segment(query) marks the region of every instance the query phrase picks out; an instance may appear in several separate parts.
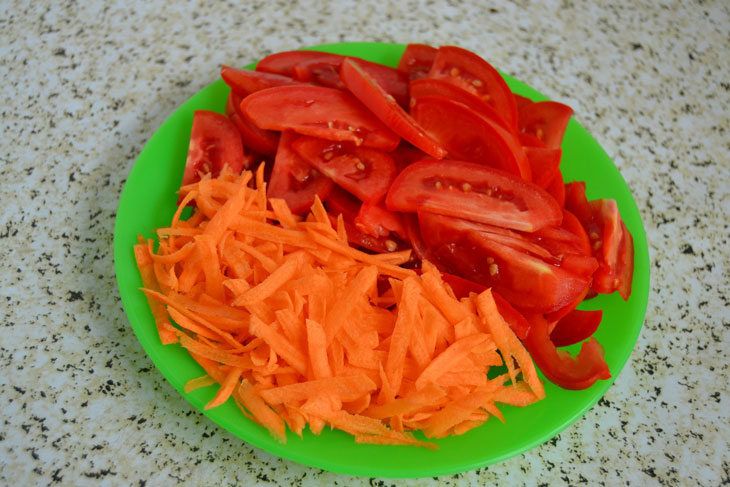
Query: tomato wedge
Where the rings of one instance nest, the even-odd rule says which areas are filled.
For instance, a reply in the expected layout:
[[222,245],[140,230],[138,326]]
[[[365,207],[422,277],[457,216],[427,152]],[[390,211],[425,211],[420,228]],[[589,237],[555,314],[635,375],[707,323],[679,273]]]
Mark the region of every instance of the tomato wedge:
[[375,203],[384,197],[395,177],[395,165],[389,154],[378,150],[361,147],[357,147],[350,143],[339,143],[311,137],[300,137],[292,142],[292,148],[301,158],[342,187],[366,203]]
[[483,99],[493,107],[505,121],[508,126],[516,130],[518,118],[515,98],[499,72],[486,61],[476,54],[467,50],[453,46],[442,46],[438,50],[428,77],[443,79],[468,91]]
[[519,130],[526,133],[533,135],[544,142],[546,147],[550,149],[556,149],[560,147],[564,134],[573,111],[570,107],[561,103],[552,101],[542,101],[523,106],[519,112]]
[[559,266],[550,264],[544,259],[524,250],[507,244],[496,234],[479,230],[480,224],[451,217],[420,212],[418,216],[422,238],[440,270],[454,274],[495,289],[517,309],[535,313],[548,313],[559,309],[569,304],[588,287],[591,278],[577,275]]
[[278,148],[273,166],[271,177],[267,188],[269,197],[284,199],[293,213],[301,214],[309,210],[317,195],[322,200],[326,199],[334,184],[330,179],[317,172],[305,161],[292,150],[291,144],[298,136],[292,132],[286,131],[281,134]]
[[558,168],[551,182],[547,185],[546,190],[553,198],[558,205],[562,208],[565,206],[565,187],[563,178],[561,170]]
[[294,84],[301,84],[301,82],[297,81],[290,77],[286,76],[244,69],[239,69],[223,65],[220,73],[225,83],[240,95],[245,96],[254,92],[273,87]]
[[391,212],[378,204],[362,204],[354,221],[357,228],[364,233],[377,237],[388,237],[392,234],[397,235],[402,239],[408,239],[400,213]]
[[194,112],[186,163],[181,184],[185,185],[193,183],[200,179],[200,174],[210,173],[214,177],[218,175],[225,165],[238,174],[243,168],[244,162],[244,152],[240,134],[234,123],[224,115],[212,111],[198,110]]
[[407,75],[411,81],[417,79],[425,78],[428,74],[430,70],[436,55],[437,49],[428,45],[415,43],[407,45],[400,59],[397,69]]
[[547,188],[556,177],[560,164],[562,153],[562,149],[553,149],[533,147],[525,147],[524,150],[530,165],[532,177],[532,182],[543,188]]
[[279,133],[274,131],[262,130],[255,125],[240,111],[241,96],[233,90],[231,90],[226,106],[226,113],[236,126],[240,132],[244,145],[256,152],[271,156],[275,156],[279,141]]
[[[304,51],[290,51],[273,54],[259,61],[256,70],[290,76],[302,81],[317,83],[324,86],[343,89],[343,84],[339,77],[340,68],[346,56],[323,52],[302,50]],[[408,80],[407,75],[391,67],[371,62],[360,58],[352,57],[392,96],[403,106],[407,106],[408,98]]]
[[457,85],[448,82],[442,79],[434,78],[415,79],[409,83],[409,91],[411,99],[411,106],[414,104],[416,99],[426,96],[437,96],[444,97],[456,102],[462,103],[478,114],[502,126],[505,130],[512,131],[513,129],[507,125],[505,121],[495,109],[483,99],[470,92],[463,89]]
[[543,189],[507,173],[482,165],[469,162],[448,160],[426,160],[411,164],[398,175],[387,194],[386,206],[389,210],[409,212],[426,211],[523,231],[532,232],[549,225],[559,225],[562,218],[561,209]]
[[400,138],[380,121],[351,94],[340,90],[318,86],[299,85],[277,87],[258,91],[244,98],[241,104],[241,111],[260,128],[274,130],[292,130],[298,133],[335,141],[350,141],[358,145],[391,151],[398,145]]
[[527,181],[532,179],[530,164],[521,145],[515,136],[497,124],[479,115],[465,105],[444,97],[434,96],[424,96],[416,99],[411,111],[413,117],[449,154],[449,158],[479,163],[511,173]]
[[386,125],[399,135],[412,144],[435,158],[440,159],[446,155],[446,150],[435,140],[407,113],[397,104],[395,99],[386,92],[375,79],[362,69],[358,62],[352,59],[346,59],[342,64],[340,76],[348,89]]
[[356,198],[351,194],[340,187],[335,185],[324,201],[325,207],[328,212],[329,213],[336,217],[342,213],[345,222],[353,223],[359,212],[361,204],[361,201]]
[[605,380],[611,377],[610,371],[604,359],[603,347],[593,338],[584,342],[578,355],[574,358],[563,352],[559,352],[551,341],[548,332],[548,324],[541,315],[526,316],[531,325],[527,337],[523,341],[536,364],[547,378],[557,385],[566,389],[577,390],[588,388],[598,380]]

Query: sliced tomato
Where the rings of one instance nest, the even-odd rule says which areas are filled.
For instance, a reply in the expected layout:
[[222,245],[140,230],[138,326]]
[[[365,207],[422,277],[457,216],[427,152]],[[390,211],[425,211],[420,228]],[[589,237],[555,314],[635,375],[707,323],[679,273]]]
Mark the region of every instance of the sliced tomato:
[[562,208],[565,206],[565,187],[563,179],[561,170],[558,168],[555,175],[552,180],[545,189],[553,198],[556,203]]
[[424,78],[428,75],[436,55],[437,49],[429,45],[413,43],[407,45],[400,59],[397,69],[408,76],[409,80],[412,80]]
[[558,351],[550,339],[547,321],[540,315],[526,316],[531,325],[527,337],[523,341],[536,364],[542,372],[550,381],[563,388],[574,390],[586,389],[592,385],[598,380],[605,380],[611,377],[610,371],[604,359],[603,347],[593,338],[584,342],[579,353],[575,358],[566,353]]
[[554,149],[560,148],[564,134],[573,111],[569,106],[553,101],[542,101],[523,106],[519,112],[519,130],[526,133],[533,135],[544,142],[546,147]]
[[449,154],[449,158],[474,162],[502,170],[518,176],[527,181],[532,179],[530,164],[521,145],[515,136],[497,124],[479,115],[467,106],[444,97],[424,96],[416,99],[411,111],[413,117]]
[[577,237],[577,243],[581,251],[586,255],[591,255],[591,244],[587,232],[575,215],[566,209],[563,209],[563,220],[561,224],[562,228]]
[[593,288],[596,292],[608,294],[618,289],[622,297],[627,300],[630,295],[631,283],[633,276],[633,238],[621,219],[615,200],[607,199],[600,199],[588,202],[592,210],[593,222],[598,230],[590,232],[591,236],[599,235],[593,241],[594,254],[599,261],[600,265],[594,276]]
[[530,147],[539,148],[546,148],[544,142],[533,135],[522,132],[518,132],[517,135],[518,139],[523,146],[526,150]]
[[359,212],[362,204],[360,200],[359,200],[347,191],[336,185],[335,185],[324,202],[326,208],[329,213],[336,217],[341,214],[346,222],[353,223]]
[[530,165],[532,177],[532,182],[543,188],[547,188],[556,177],[560,164],[562,153],[562,149],[552,149],[533,147],[523,147]]
[[[339,74],[342,63],[346,57],[342,55],[315,51],[287,51],[268,56],[260,61],[257,66],[257,70],[291,76],[303,81],[318,83],[328,87],[343,89],[343,85],[339,78]],[[381,86],[404,107],[408,101],[408,80],[407,75],[391,67],[353,57]]]
[[531,99],[527,97],[520,95],[516,93],[513,93],[513,94],[516,104],[517,109],[519,115],[519,109],[520,111],[523,107],[534,103],[535,102]]
[[435,140],[407,113],[397,104],[396,100],[385,91],[374,78],[364,71],[357,61],[347,58],[342,64],[340,76],[347,88],[387,126],[410,143],[437,159],[443,158],[446,154],[446,150]]
[[392,234],[397,235],[402,239],[408,239],[400,213],[392,212],[389,211],[379,204],[362,204],[354,220],[355,226],[364,233],[377,237],[390,237]]
[[232,90],[229,95],[226,106],[226,113],[236,126],[240,132],[244,145],[256,152],[271,156],[275,156],[279,141],[279,133],[274,131],[264,130],[259,128],[248,119],[240,110],[241,96]]
[[531,232],[548,225],[558,225],[563,217],[560,208],[544,190],[515,176],[475,163],[447,160],[425,160],[409,165],[397,176],[386,196],[386,207],[391,211],[414,212],[424,211],[457,217],[503,227]]
[[300,137],[292,143],[293,150],[301,157],[320,172],[357,197],[362,201],[368,203],[375,203],[384,197],[395,177],[395,164],[388,153],[363,147],[357,147],[352,143],[336,142],[310,137]]
[[558,347],[571,345],[581,342],[594,334],[598,328],[602,319],[603,310],[576,310],[572,311],[558,321],[557,324],[550,333],[550,338],[554,345]]
[[479,97],[455,84],[451,83],[439,78],[423,78],[409,82],[410,105],[415,104],[415,100],[421,97],[428,96],[441,96],[463,104],[467,106],[478,114],[496,123],[509,131],[513,131],[513,128],[508,125],[497,111],[488,103],[484,99]]
[[194,112],[186,163],[183,175],[182,185],[190,184],[199,180],[201,174],[209,173],[215,178],[226,165],[234,172],[238,173],[243,169],[244,161],[244,152],[241,137],[234,123],[224,115],[215,112],[204,110],[198,110]]
[[436,265],[444,272],[452,273],[495,289],[515,307],[521,310],[538,313],[548,313],[559,309],[572,302],[588,285],[590,278],[584,278],[533,255],[504,244],[491,233],[476,230],[477,224],[456,218],[419,212],[419,221],[422,238],[435,259]]
[[530,324],[525,317],[497,292],[493,291],[492,295],[499,313],[508,324],[517,337],[522,340],[526,337],[529,331]]
[[619,265],[617,289],[620,295],[624,300],[628,300],[631,294],[634,265],[634,253],[633,238],[631,234],[623,221],[621,221],[623,239],[621,248],[619,252]]
[[[408,249],[410,245],[406,242],[394,237],[376,237],[360,231],[352,222],[346,221],[343,216],[343,223],[347,236],[348,241],[350,245],[372,251],[378,253],[384,253]],[[334,215],[330,214],[330,220],[335,229],[338,224],[337,219]]]
[[565,208],[575,215],[582,225],[587,231],[593,222],[592,211],[586,196],[586,184],[582,181],[575,181],[564,185],[565,199]]
[[414,147],[409,143],[405,141],[401,141],[401,143],[394,151],[390,153],[394,160],[397,169],[397,173],[399,173],[407,166],[415,162],[426,159],[430,159],[430,156],[419,149]]
[[436,261],[426,246],[421,236],[417,214],[413,213],[401,213],[407,238],[417,258],[421,260],[427,260],[433,262]]
[[289,129],[301,134],[337,141],[349,141],[359,145],[390,151],[398,145],[400,138],[387,127],[351,94],[340,90],[317,86],[299,85],[277,87],[258,91],[244,98],[241,104],[241,111],[260,128],[280,131]]
[[281,136],[269,183],[267,188],[269,198],[281,198],[285,200],[293,213],[302,214],[308,211],[317,196],[322,200],[326,199],[334,184],[332,180],[319,173],[291,149],[291,142],[296,139],[297,135],[286,130]]
[[508,126],[516,129],[518,120],[516,104],[514,96],[499,72],[486,61],[476,54],[467,50],[453,46],[441,46],[438,51],[429,74],[430,78],[440,78],[457,85],[483,99],[493,107],[505,121]]
[[294,84],[301,84],[301,82],[297,81],[292,78],[287,76],[245,69],[234,68],[229,66],[223,65],[221,68],[221,76],[227,85],[241,96],[245,96],[254,92],[273,87]]

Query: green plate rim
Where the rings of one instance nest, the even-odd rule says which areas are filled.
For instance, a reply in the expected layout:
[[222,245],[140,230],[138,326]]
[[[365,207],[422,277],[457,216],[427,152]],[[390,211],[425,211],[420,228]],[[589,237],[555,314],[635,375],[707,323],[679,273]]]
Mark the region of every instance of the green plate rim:
[[[175,192],[181,179],[193,110],[203,107],[223,113],[228,87],[219,79],[194,95],[170,115],[149,140],[133,165],[120,196],[114,227],[114,262],[118,288],[125,312],[140,343],[157,368],[171,385],[196,408],[218,425],[243,440],[272,454],[314,467],[343,474],[375,477],[398,478],[431,477],[459,473],[495,464],[523,453],[550,440],[576,421],[598,402],[626,364],[641,331],[648,302],[650,274],[649,251],[640,213],[628,187],[615,165],[594,138],[572,118],[563,139],[565,180],[588,180],[588,198],[616,198],[623,219],[634,237],[635,253],[635,271],[631,298],[626,303],[616,295],[600,296],[582,306],[587,309],[600,307],[605,310],[604,321],[596,336],[606,347],[606,358],[614,378],[599,382],[585,391],[566,391],[546,383],[548,398],[527,408],[502,407],[507,422],[503,424],[493,418],[484,425],[462,436],[436,440],[440,447],[438,451],[392,446],[356,445],[350,436],[338,431],[325,430],[319,437],[306,431],[302,440],[288,431],[288,444],[278,443],[261,427],[243,417],[231,400],[218,408],[206,411],[203,406],[216,394],[213,387],[187,394],[182,390],[186,380],[200,375],[204,372],[179,345],[161,346],[150,312],[140,288],[141,280],[134,264],[132,249],[138,235],[152,236],[152,229],[167,222],[175,210]],[[406,45],[368,42],[346,42],[305,48],[352,55],[395,66]],[[547,100],[545,96],[524,83],[503,73],[508,84],[513,91],[536,100]],[[506,441],[507,448],[494,450],[496,444],[483,441],[500,434],[500,446]],[[528,433],[521,439],[514,428],[526,428]],[[593,158],[594,163],[575,162],[580,157]],[[560,411],[558,417],[545,410],[552,406]],[[178,164],[168,172],[164,172],[166,164]],[[615,328],[623,325],[622,335],[615,333]]]

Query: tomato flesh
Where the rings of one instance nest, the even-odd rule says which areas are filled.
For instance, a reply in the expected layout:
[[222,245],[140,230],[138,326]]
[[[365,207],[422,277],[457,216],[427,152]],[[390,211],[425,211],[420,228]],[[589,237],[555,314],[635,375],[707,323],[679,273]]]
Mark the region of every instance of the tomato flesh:
[[234,91],[243,96],[268,88],[292,84],[302,84],[288,76],[286,76],[250,70],[234,68],[229,66],[223,65],[220,72],[221,76],[227,85]]
[[186,163],[181,184],[185,185],[193,183],[200,179],[200,174],[210,173],[215,178],[226,164],[233,172],[238,173],[243,169],[244,161],[244,152],[240,134],[234,123],[224,115],[215,112],[204,110],[198,110],[194,112]]
[[556,149],[560,147],[566,129],[573,112],[570,107],[561,103],[552,101],[542,101],[523,106],[519,112],[519,130],[526,133],[533,135],[544,142],[545,146],[550,149]]
[[506,130],[511,131],[514,129],[508,126],[504,120],[496,110],[488,103],[483,99],[464,89],[457,85],[438,78],[425,78],[413,80],[409,84],[409,92],[411,99],[411,105],[415,104],[416,99],[426,96],[440,96],[465,105],[481,116],[488,119],[501,126]]
[[396,100],[385,91],[372,76],[365,72],[357,62],[351,59],[346,59],[342,64],[340,76],[347,88],[387,126],[410,143],[437,159],[443,158],[446,154],[446,150],[435,140],[407,113],[397,104]]
[[292,148],[302,159],[364,202],[371,203],[377,202],[384,197],[395,177],[395,165],[391,157],[385,152],[364,147],[358,147],[350,143],[336,142],[310,137],[300,137],[292,142]]
[[244,98],[241,104],[241,111],[260,128],[279,131],[289,129],[301,134],[336,141],[350,141],[357,145],[389,151],[395,149],[401,139],[369,111],[351,94],[337,89],[306,85],[273,87],[256,92]]
[[399,62],[397,69],[408,76],[409,80],[412,80],[424,78],[428,75],[436,55],[437,49],[431,46],[423,44],[408,44],[405,49]]
[[499,125],[479,115],[465,105],[444,97],[434,96],[424,96],[416,99],[411,111],[413,117],[449,154],[449,158],[473,162],[496,168],[518,176],[527,181],[532,179],[529,162],[517,138]]
[[[317,83],[327,87],[341,89],[345,87],[339,77],[341,66],[347,56],[331,53],[303,50],[305,51],[290,51],[273,54],[261,60],[258,64],[256,70],[290,76],[302,81]],[[392,96],[403,106],[407,105],[408,81],[407,75],[391,67],[371,62],[361,58],[349,57],[355,60]]]
[[521,310],[537,313],[546,313],[557,310],[570,303],[588,286],[590,278],[579,276],[530,253],[506,244],[489,232],[478,230],[480,224],[427,213],[419,213],[420,230],[425,243],[437,260],[437,265],[445,272],[453,273],[496,290],[515,307]]
[[543,189],[507,173],[474,163],[449,160],[424,160],[409,165],[397,177],[391,186],[386,198],[386,207],[392,211],[416,212],[426,211],[523,231],[532,232],[545,226],[561,224],[562,214],[559,206]]
[[[524,150],[530,165],[532,177],[532,182],[543,188],[547,188],[556,177],[560,164],[562,153],[562,149],[553,149],[533,147],[525,147]],[[560,182],[562,185],[562,177]]]
[[239,130],[245,146],[258,153],[273,156],[276,154],[279,141],[279,132],[264,130],[259,128],[248,119],[240,110],[240,104],[243,98],[232,90],[229,95],[226,106],[226,113]]
[[277,152],[267,190],[269,197],[285,199],[291,211],[297,214],[302,214],[308,211],[317,196],[324,201],[334,185],[333,181],[312,169],[310,165],[292,150],[291,145],[298,135],[285,130],[281,135]]
[[483,99],[493,107],[500,115],[508,126],[516,130],[518,117],[515,98],[499,72],[486,61],[476,54],[461,48],[453,46],[442,46],[438,50],[428,77],[443,79],[460,87]]

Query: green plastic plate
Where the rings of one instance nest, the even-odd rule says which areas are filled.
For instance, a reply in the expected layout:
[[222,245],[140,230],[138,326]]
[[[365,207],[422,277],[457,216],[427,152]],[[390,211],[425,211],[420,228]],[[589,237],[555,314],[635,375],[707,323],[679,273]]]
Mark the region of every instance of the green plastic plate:
[[[161,346],[153,319],[143,293],[139,291],[141,280],[135,265],[132,248],[139,234],[151,238],[154,229],[168,224],[175,210],[176,194],[183,172],[194,109],[208,109],[223,113],[229,89],[220,79],[192,97],[171,115],[150,139],[134,164],[121,194],[114,230],[114,260],[119,290],[127,316],[141,344],[159,370],[180,394],[218,425],[245,441],[276,455],[325,470],[354,475],[386,477],[429,477],[467,471],[499,462],[522,453],[549,440],[578,419],[602,397],[613,381],[602,381],[584,391],[568,391],[546,383],[546,399],[527,408],[502,407],[506,420],[505,424],[493,418],[484,425],[461,436],[438,440],[438,451],[412,447],[359,445],[346,433],[326,430],[318,437],[306,431],[302,439],[290,433],[286,444],[279,443],[263,428],[245,418],[231,400],[220,407],[204,412],[203,407],[215,394],[215,386],[185,394],[182,389],[187,380],[202,375],[203,371],[179,345]],[[589,198],[615,198],[621,214],[635,240],[635,269],[632,295],[626,303],[618,295],[600,296],[588,302],[586,308],[603,308],[605,317],[595,337],[605,346],[605,358],[615,379],[630,356],[643,323],[648,299],[650,266],[646,237],[639,212],[628,187],[617,169],[598,143],[575,120],[571,120],[564,136],[562,170],[566,180],[586,180]],[[364,43],[345,43],[320,46],[313,49],[356,56],[395,67],[405,46],[396,44]],[[515,92],[536,99],[546,99],[543,95],[521,82],[506,76],[508,84]]]

